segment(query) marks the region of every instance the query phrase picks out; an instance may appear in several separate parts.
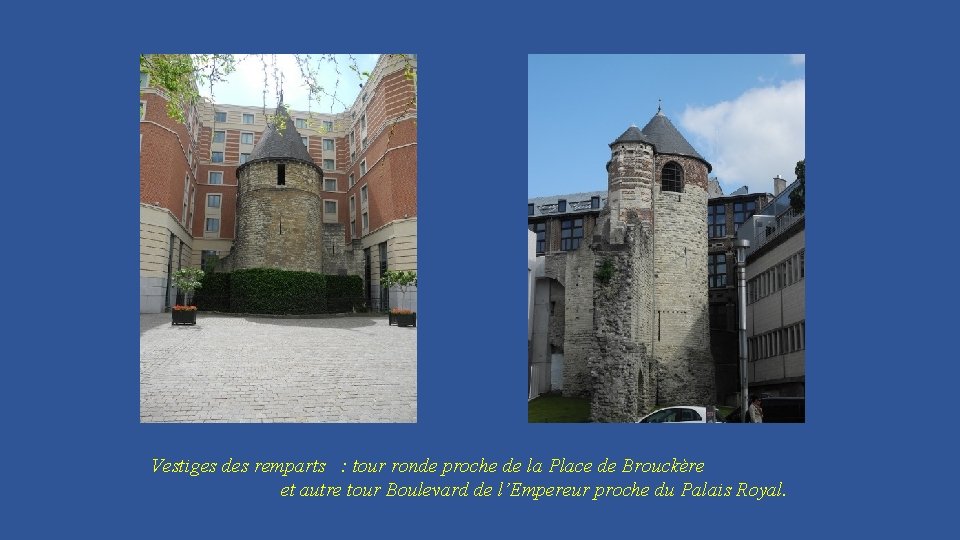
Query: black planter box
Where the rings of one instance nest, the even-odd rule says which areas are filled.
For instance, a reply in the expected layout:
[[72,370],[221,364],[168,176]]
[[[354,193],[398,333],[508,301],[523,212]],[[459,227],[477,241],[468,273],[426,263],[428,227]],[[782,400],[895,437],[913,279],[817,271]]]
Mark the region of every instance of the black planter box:
[[388,324],[391,325],[396,325],[397,323],[396,319],[397,315],[391,311],[392,312],[388,312]]
[[416,327],[416,312],[411,314],[396,314],[395,316],[398,327]]
[[197,310],[172,310],[172,325],[196,325],[196,318]]

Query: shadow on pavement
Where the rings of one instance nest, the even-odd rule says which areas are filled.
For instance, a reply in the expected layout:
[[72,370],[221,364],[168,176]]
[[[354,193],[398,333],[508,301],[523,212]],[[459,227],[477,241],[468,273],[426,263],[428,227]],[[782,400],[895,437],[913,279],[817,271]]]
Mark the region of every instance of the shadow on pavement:
[[349,329],[373,326],[377,324],[377,320],[381,320],[384,325],[388,319],[384,316],[360,316],[338,317],[306,318],[281,318],[248,316],[244,316],[243,319],[249,322],[276,326],[314,328],[328,328]]

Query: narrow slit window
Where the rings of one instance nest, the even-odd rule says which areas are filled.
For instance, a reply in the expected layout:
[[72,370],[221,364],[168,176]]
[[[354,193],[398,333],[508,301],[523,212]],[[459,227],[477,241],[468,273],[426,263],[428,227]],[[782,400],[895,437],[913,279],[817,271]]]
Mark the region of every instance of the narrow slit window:
[[278,164],[277,175],[277,185],[285,185],[285,164]]

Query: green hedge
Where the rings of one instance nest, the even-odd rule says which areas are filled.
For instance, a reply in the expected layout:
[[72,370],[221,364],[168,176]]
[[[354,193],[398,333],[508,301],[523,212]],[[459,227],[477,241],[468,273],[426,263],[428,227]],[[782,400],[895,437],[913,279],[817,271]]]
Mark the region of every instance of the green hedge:
[[240,270],[230,273],[209,274],[204,278],[203,285],[198,291],[196,303],[199,309],[241,313],[281,314],[310,314],[350,312],[364,308],[362,279],[358,276],[325,275],[317,273],[260,268]]
[[207,273],[201,280],[202,287],[195,292],[194,297],[195,303],[199,310],[211,311],[230,312],[230,287],[231,281],[229,273]]
[[365,305],[363,294],[363,282],[361,276],[351,275],[327,275],[327,312],[336,313],[350,312],[362,309]]

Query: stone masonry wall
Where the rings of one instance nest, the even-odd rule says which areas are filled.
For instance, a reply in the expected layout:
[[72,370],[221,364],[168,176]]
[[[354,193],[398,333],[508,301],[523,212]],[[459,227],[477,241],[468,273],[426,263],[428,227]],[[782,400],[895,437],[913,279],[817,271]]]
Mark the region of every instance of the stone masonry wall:
[[588,364],[591,380],[591,418],[599,422],[632,422],[637,420],[647,401],[649,373],[649,359],[647,349],[638,335],[639,321],[649,317],[651,293],[649,242],[645,237],[650,234],[637,224],[626,226],[625,242],[621,244],[598,243],[593,246],[596,254],[594,269],[594,320],[596,347],[589,356]]
[[322,272],[323,250],[322,202],[320,196],[320,174],[310,166],[294,162],[285,162],[285,185],[277,185],[277,162],[268,161],[250,164],[241,171],[238,222],[238,237],[233,256],[233,270],[264,267],[290,270]]
[[651,191],[654,176],[653,169],[654,156],[652,146],[641,143],[617,143],[612,149],[611,161],[608,166],[608,206],[612,218],[611,223],[615,232],[613,240],[619,243],[620,239],[618,232],[622,224],[626,222],[630,213],[648,217],[652,206]]
[[589,246],[584,243],[579,250],[567,252],[565,279],[565,298],[563,388],[563,396],[590,396],[591,384],[588,366],[588,358],[597,346],[593,323],[594,313],[593,285],[595,257]]
[[655,194],[654,233],[655,326],[653,352],[658,364],[657,383],[657,403],[711,404],[715,399],[715,373],[710,351],[707,279],[706,190],[706,168],[700,161],[676,156],[657,156],[657,172],[668,161],[676,161],[684,167],[684,192],[659,191],[659,177]]

